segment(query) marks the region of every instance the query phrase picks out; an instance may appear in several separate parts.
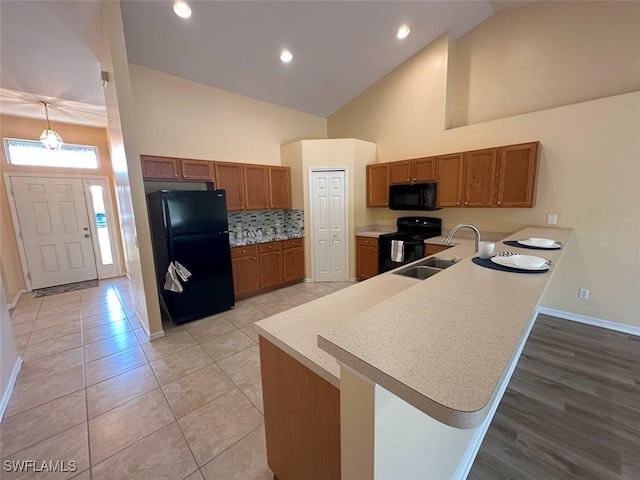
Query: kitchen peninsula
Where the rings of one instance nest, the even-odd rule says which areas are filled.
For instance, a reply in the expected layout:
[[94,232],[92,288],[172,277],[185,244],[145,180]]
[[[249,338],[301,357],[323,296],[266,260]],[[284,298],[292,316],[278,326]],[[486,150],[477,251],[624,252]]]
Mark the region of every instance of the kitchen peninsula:
[[[527,250],[496,243],[496,252],[506,250],[548,258],[553,263],[548,272],[540,274],[523,274],[487,269],[472,263],[473,245],[467,241],[438,255],[445,257],[463,257],[461,262],[425,280],[407,278],[389,272],[257,323],[261,337],[261,355],[275,347],[338,391],[340,420],[328,416],[309,420],[312,429],[301,434],[305,441],[295,443],[295,432],[290,432],[289,457],[298,457],[298,466],[271,456],[281,447],[272,443],[284,440],[278,431],[277,416],[293,416],[305,412],[286,404],[270,402],[274,387],[268,357],[262,365],[268,461],[276,476],[285,479],[305,462],[324,452],[305,448],[313,443],[313,424],[326,429],[327,423],[340,421],[337,440],[341,443],[337,478],[429,478],[464,478],[494,413],[534,321],[537,306],[572,236],[572,229],[529,227],[510,236],[505,241],[544,236],[562,242],[565,247],[555,250]],[[287,385],[287,376],[281,372],[282,384],[277,388],[304,389],[306,385]],[[307,475],[303,478],[315,478],[313,469],[296,471]],[[324,415],[310,406],[309,415]],[[325,461],[337,461],[334,455]]]

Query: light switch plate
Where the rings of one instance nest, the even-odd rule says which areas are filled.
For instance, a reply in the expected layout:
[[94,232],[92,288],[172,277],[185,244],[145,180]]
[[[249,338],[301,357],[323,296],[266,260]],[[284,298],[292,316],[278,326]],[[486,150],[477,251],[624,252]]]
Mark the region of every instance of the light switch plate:
[[557,214],[553,213],[550,213],[546,215],[546,224],[549,225],[555,225],[557,222]]

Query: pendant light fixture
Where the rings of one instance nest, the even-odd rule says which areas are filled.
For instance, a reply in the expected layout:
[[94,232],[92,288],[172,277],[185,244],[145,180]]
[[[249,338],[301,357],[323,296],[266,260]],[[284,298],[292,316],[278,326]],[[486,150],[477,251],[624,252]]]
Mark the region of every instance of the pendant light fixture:
[[48,109],[49,103],[44,101],[40,101],[44,106],[45,110],[45,114],[47,122],[47,127],[42,133],[39,139],[49,150],[59,150],[62,146],[64,142],[58,133],[51,129],[48,113]]

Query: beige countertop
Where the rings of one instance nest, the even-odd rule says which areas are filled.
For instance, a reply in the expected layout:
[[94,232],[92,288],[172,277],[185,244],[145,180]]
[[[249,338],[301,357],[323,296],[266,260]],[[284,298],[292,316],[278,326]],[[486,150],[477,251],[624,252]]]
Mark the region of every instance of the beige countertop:
[[355,235],[358,236],[377,238],[383,234],[397,232],[397,227],[393,225],[367,225],[369,226],[356,227],[355,231]]
[[[445,252],[468,258],[455,265],[389,298],[335,326],[318,333],[318,345],[342,363],[439,421],[458,428],[471,428],[480,424],[485,417],[492,398],[531,320],[532,316],[565,248],[557,250],[541,250],[521,249],[496,243],[496,253],[505,250],[551,259],[552,265],[546,274],[524,274],[492,270],[474,264],[468,255],[459,255],[455,251],[466,247],[461,245]],[[533,237],[553,238],[566,246],[572,234],[572,229],[531,227],[505,238],[512,240]]]
[[[437,256],[460,257],[465,260],[423,281],[388,272],[256,323],[259,333],[339,389],[339,366],[336,359],[443,423],[462,428],[478,425],[486,414],[485,410],[523,333],[564,250],[541,250],[519,249],[496,243],[496,252],[507,250],[550,258],[554,266],[545,274],[520,274],[487,269],[471,263],[474,240],[456,237],[453,243],[459,244]],[[570,229],[536,227],[523,230],[506,238],[547,237],[567,243],[572,233]]]

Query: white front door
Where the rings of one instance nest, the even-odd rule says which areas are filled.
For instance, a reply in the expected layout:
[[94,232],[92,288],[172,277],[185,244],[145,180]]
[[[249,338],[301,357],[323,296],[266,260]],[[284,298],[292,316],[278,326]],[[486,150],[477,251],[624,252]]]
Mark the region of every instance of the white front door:
[[349,276],[348,264],[347,220],[345,170],[316,170],[311,172],[310,184],[311,206],[310,216],[312,231],[312,262],[313,280],[317,282],[348,281]]
[[97,274],[90,228],[82,179],[65,178],[28,177],[11,176],[11,185],[19,224],[18,226],[24,247],[32,288],[36,289],[98,278]]

